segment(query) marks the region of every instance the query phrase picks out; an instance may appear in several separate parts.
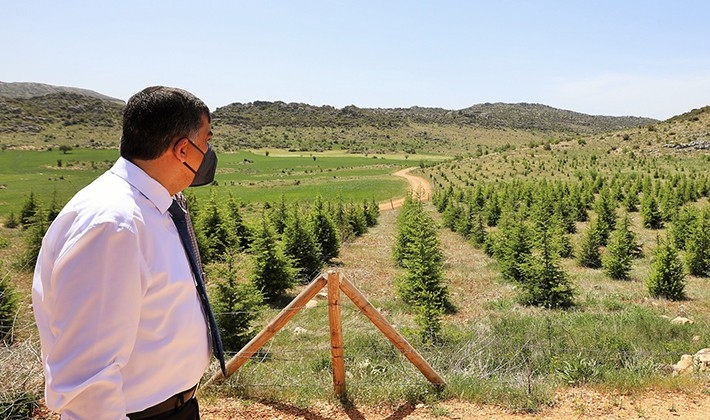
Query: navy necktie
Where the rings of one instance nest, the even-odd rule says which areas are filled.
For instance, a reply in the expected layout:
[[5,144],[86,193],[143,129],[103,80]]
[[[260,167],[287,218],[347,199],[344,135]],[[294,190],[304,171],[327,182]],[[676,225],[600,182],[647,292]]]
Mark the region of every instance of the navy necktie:
[[195,278],[196,289],[200,298],[203,310],[208,322],[208,327],[211,337],[213,353],[220,363],[220,367],[225,378],[227,377],[226,368],[222,343],[216,321],[208,300],[205,286],[202,275],[202,271],[197,261],[196,253],[193,247],[187,224],[185,211],[174,199],[168,210],[171,215],[178,232],[187,255]]

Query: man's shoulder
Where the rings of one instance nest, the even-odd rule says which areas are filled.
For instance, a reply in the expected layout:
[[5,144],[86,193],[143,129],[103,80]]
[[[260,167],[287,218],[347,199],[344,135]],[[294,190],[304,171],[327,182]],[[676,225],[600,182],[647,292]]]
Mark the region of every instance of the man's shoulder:
[[107,172],[77,193],[67,204],[62,213],[80,223],[94,225],[102,223],[113,223],[121,225],[131,225],[143,218],[143,214],[149,204],[142,194],[121,178]]

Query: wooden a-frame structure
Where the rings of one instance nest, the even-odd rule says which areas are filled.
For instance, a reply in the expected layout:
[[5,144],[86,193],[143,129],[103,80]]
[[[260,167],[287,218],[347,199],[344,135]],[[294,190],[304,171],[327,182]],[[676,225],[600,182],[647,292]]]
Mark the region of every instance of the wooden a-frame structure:
[[[341,291],[349,298],[392,343],[432,384],[442,387],[447,384],[409,343],[404,337],[395,330],[357,288],[339,273],[334,271],[328,271],[327,276],[321,274],[314,280],[279,313],[269,324],[226,363],[227,377],[231,376],[244,364],[265,344],[301,309],[322,289],[327,286],[329,323],[330,327],[332,368],[334,391],[339,396],[343,396],[345,392],[345,374],[343,340],[341,317]],[[203,386],[226,380],[222,372],[218,370]]]

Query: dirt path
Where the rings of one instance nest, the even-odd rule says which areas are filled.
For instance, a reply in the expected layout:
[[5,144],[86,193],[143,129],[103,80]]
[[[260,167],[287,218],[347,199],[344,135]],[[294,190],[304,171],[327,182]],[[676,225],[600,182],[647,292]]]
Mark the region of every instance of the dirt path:
[[414,405],[405,402],[401,406],[383,407],[344,407],[329,403],[320,403],[308,408],[304,408],[277,402],[262,402],[229,398],[224,398],[217,401],[201,401],[202,420],[265,419],[296,420],[300,419],[319,420],[331,419],[336,420],[361,420],[365,419],[396,420],[486,419],[491,420],[556,420],[603,419],[607,420],[636,419],[662,420],[667,419],[700,420],[710,418],[710,398],[702,393],[666,392],[648,392],[638,395],[603,394],[590,389],[568,389],[557,394],[553,406],[538,413],[523,414],[510,412],[504,409],[457,400],[448,400],[429,405],[421,403]]
[[[410,191],[421,196],[425,201],[430,199],[432,191],[430,183],[424,178],[409,174],[413,170],[417,167],[411,167],[398,171],[392,175],[405,178],[409,183],[410,187]],[[404,197],[384,201],[379,204],[379,208],[381,212],[401,207],[404,201]]]

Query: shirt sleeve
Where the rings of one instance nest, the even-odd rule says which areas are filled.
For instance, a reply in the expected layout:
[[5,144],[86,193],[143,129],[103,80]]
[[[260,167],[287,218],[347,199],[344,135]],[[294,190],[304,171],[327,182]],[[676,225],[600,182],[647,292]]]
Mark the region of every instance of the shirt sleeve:
[[143,264],[138,237],[130,226],[108,222],[95,224],[61,249],[51,274],[51,294],[55,307],[49,323],[54,342],[50,354],[44,355],[47,373],[47,400],[53,408],[62,413],[62,419],[124,419],[126,413],[121,367],[125,365],[133,350],[138,328],[143,290],[141,273]]

